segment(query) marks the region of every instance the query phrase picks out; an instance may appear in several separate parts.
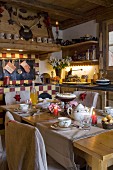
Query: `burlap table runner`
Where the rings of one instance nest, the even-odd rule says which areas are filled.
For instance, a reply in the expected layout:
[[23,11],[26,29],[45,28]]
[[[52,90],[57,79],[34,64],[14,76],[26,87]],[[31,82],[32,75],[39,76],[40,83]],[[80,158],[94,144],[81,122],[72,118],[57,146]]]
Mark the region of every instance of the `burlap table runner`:
[[43,137],[45,142],[46,148],[47,153],[56,160],[56,161],[69,170],[74,169],[76,170],[76,166],[74,160],[74,153],[75,155],[73,148],[73,142],[75,142],[77,140],[93,136],[106,132],[107,130],[97,127],[91,126],[91,129],[89,130],[81,130],[77,128],[72,126],[71,128],[65,131],[61,130],[55,130],[51,128],[51,125],[57,120],[53,120],[55,121],[47,122],[36,123],[36,126],[40,131]]

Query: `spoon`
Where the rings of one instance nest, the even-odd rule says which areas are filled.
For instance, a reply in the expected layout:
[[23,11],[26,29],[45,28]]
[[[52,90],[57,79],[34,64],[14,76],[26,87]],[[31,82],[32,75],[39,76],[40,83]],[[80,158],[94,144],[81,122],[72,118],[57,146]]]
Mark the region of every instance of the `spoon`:
[[17,69],[18,74],[22,74],[22,71],[20,67],[20,58],[19,61],[19,66],[18,71]]

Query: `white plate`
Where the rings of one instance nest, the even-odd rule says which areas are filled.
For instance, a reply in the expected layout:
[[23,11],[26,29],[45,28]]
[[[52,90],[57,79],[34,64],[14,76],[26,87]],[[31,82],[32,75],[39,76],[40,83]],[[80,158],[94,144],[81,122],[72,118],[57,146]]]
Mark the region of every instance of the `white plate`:
[[55,130],[63,130],[61,131],[71,130],[72,126],[66,127],[59,127],[57,123],[53,123],[55,124],[51,125],[51,128]]
[[103,86],[111,84],[109,82],[105,83],[101,83],[97,82],[99,83],[96,82],[97,85],[103,85]]
[[97,80],[96,81],[96,82],[100,83],[104,82],[103,83],[111,82],[110,81],[109,79],[99,79]]
[[57,93],[56,96],[63,99],[68,99],[75,98],[77,96],[75,94],[71,93]]

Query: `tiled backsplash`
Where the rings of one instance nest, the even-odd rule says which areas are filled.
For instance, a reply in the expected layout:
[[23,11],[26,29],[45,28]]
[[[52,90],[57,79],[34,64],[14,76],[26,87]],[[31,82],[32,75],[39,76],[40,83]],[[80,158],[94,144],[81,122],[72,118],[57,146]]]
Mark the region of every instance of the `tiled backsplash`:
[[[26,80],[30,80],[29,81],[35,78],[35,72],[39,71],[39,60],[38,55],[30,54],[26,54],[10,53],[0,53],[0,59],[1,61],[0,66],[1,68],[0,79],[3,80],[3,77],[6,76],[10,76],[10,84],[14,84],[19,83],[17,84],[22,84],[26,82]],[[31,68],[30,73],[26,73],[22,67],[23,74],[21,75],[20,76],[17,72],[16,74],[16,70],[11,74],[9,74],[6,70],[5,73],[3,73],[2,64],[3,59],[5,62],[5,66],[7,62],[10,61],[14,60],[15,64],[13,65],[18,66],[19,58],[21,62],[25,60],[30,67]],[[1,83],[2,85],[2,80]]]

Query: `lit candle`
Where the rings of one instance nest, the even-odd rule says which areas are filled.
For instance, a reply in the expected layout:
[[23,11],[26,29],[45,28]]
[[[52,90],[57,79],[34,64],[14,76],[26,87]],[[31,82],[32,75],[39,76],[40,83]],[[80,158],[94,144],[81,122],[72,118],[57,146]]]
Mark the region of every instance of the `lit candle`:
[[92,114],[92,125],[96,125],[97,123],[97,117],[94,111]]
[[30,97],[29,104],[32,104],[31,98]]
[[30,97],[29,102],[29,106],[31,109],[32,103],[32,101]]
[[56,106],[54,106],[54,115],[57,116],[58,116],[58,107]]
[[56,32],[60,31],[59,30],[59,24],[57,20],[56,22]]

